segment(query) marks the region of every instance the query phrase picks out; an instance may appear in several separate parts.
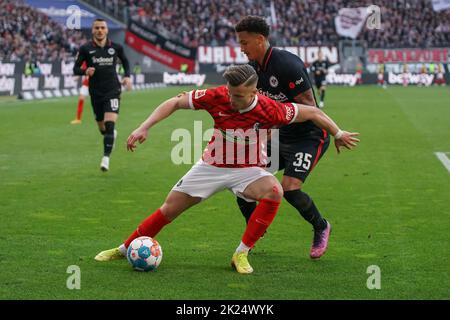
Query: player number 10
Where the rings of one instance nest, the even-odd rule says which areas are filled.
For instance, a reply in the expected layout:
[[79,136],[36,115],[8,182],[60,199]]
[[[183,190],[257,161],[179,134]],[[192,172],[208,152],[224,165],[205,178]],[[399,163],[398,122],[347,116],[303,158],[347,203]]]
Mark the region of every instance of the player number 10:
[[110,99],[111,107],[112,110],[115,111],[118,109],[119,105],[119,100],[117,99]]
[[301,167],[306,170],[310,170],[309,169],[311,166],[311,159],[312,155],[307,153],[300,152],[295,154],[295,156],[297,160],[292,164],[297,167]]

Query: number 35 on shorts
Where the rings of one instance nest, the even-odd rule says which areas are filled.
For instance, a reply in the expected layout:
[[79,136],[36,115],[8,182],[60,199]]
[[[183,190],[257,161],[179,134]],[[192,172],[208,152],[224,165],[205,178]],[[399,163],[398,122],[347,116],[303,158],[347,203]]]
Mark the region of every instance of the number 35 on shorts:
[[304,172],[310,169],[311,167],[311,161],[312,155],[308,153],[299,152],[295,154],[295,156],[296,160],[293,163],[294,168],[295,166],[295,171],[298,172]]
[[111,109],[113,111],[117,111],[119,107],[119,99],[115,98],[116,99],[110,99]]

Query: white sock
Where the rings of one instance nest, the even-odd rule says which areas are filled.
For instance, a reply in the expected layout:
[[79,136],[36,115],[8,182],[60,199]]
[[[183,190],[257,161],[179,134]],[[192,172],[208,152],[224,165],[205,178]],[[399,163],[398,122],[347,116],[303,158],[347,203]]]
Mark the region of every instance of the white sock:
[[239,246],[237,247],[236,252],[237,253],[244,252],[248,254],[248,253],[251,248],[246,245],[241,241]]
[[119,246],[119,250],[123,256],[126,256],[127,254],[127,250],[124,244],[122,244]]

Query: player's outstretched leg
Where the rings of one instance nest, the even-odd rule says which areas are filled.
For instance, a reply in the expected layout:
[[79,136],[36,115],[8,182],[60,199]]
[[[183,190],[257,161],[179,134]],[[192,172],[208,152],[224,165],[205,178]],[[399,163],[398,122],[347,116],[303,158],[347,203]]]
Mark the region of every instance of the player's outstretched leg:
[[192,197],[182,192],[172,191],[169,194],[163,205],[143,221],[127,239],[125,242],[118,247],[100,252],[94,259],[98,261],[109,261],[126,257],[127,249],[133,240],[141,236],[147,236],[153,238],[168,224],[190,207],[200,202],[202,198]]
[[130,245],[133,240],[141,236],[155,237],[164,226],[170,222],[162,213],[160,209],[157,209],[154,213],[144,220],[137,228],[128,238],[123,244],[116,248],[111,249],[100,252],[95,258],[95,260],[100,261],[109,261],[118,259],[125,258],[128,246]]

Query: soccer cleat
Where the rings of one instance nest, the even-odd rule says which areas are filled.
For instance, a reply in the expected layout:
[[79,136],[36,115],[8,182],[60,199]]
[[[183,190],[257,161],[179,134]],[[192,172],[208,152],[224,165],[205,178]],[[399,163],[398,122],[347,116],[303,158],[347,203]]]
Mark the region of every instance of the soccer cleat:
[[253,272],[253,268],[250,265],[248,261],[248,254],[244,252],[238,252],[240,253],[235,252],[232,258],[231,265],[238,273],[243,274],[249,274]]
[[81,124],[82,123],[80,119],[75,119],[70,122],[72,124]]
[[322,101],[319,102],[319,107],[320,109],[324,108],[324,102]]
[[103,156],[101,163],[101,169],[104,173],[105,172],[109,170],[109,162],[110,158],[107,156]]
[[108,261],[120,259],[126,258],[125,257],[118,248],[114,248],[112,249],[106,250],[101,252],[95,256],[95,260],[98,261]]
[[314,233],[314,236],[313,243],[311,247],[310,254],[311,259],[317,259],[321,257],[326,252],[328,245],[329,238],[331,231],[331,224],[327,221],[326,220],[327,226],[325,229],[316,231],[315,229]]

